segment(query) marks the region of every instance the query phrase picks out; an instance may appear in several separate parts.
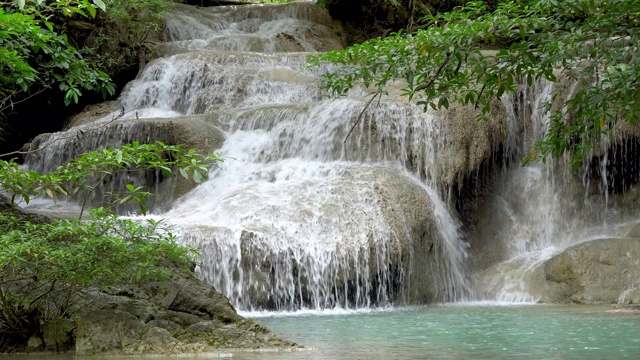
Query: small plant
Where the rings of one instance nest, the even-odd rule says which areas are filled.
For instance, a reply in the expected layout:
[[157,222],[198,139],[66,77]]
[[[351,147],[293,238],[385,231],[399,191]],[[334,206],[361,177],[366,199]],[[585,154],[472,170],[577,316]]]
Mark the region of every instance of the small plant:
[[93,64],[85,61],[78,49],[70,44],[67,36],[55,28],[55,22],[75,15],[87,18],[95,18],[98,9],[105,10],[105,4],[100,0],[91,1],[85,0],[67,0],[51,2],[42,0],[32,1],[21,0],[8,2],[0,0],[0,115],[12,108],[14,104],[23,100],[34,94],[56,86],[63,92],[65,103],[77,102],[84,90],[94,90],[100,92],[105,96],[115,94],[115,89],[108,75]]

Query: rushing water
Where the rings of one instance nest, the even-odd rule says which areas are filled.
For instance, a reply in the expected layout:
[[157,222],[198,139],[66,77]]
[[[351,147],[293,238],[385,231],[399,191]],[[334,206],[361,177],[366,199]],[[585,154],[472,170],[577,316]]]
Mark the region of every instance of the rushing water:
[[[283,352],[230,353],[223,351],[210,357],[221,356],[247,360],[258,359],[435,359],[461,360],[466,359],[506,360],[513,359],[560,359],[567,360],[636,359],[640,357],[640,336],[637,332],[640,322],[640,314],[608,312],[610,307],[560,306],[498,306],[492,303],[481,305],[433,306],[412,308],[365,310],[348,312],[338,311],[283,313],[250,313],[273,331],[286,338],[307,345],[311,350]],[[68,356],[12,356],[6,358],[13,360],[67,360]],[[195,360],[208,357],[183,355],[179,359]],[[153,356],[158,360],[176,359],[172,357]]]
[[[466,265],[468,245],[459,232],[459,222],[442,195],[452,133],[445,120],[447,114],[426,113],[410,102],[390,96],[365,110],[366,94],[361,90],[353,90],[348,98],[324,100],[318,86],[320,69],[306,70],[306,52],[343,46],[327,13],[304,2],[278,5],[198,8],[178,5],[167,21],[166,40],[160,50],[166,55],[149,63],[136,79],[127,86],[120,99],[120,109],[98,123],[127,119],[131,127],[109,127],[113,136],[99,136],[79,144],[65,142],[49,151],[47,157],[33,157],[30,161],[32,168],[44,169],[67,159],[70,151],[89,147],[118,145],[105,139],[131,139],[131,133],[148,133],[136,118],[169,117],[179,123],[184,115],[220,127],[226,139],[218,150],[228,160],[210,174],[210,178],[157,216],[169,219],[184,243],[198,247],[202,254],[201,275],[242,310],[262,309],[291,310],[302,308],[367,308],[398,303],[409,304],[466,299],[471,296]],[[362,115],[348,142],[344,138]]]
[[[164,117],[176,121],[203,121],[224,131],[225,141],[218,150],[228,161],[211,172],[208,180],[176,202],[157,206],[155,216],[169,219],[183,243],[199,247],[203,256],[200,273],[240,310],[279,310],[348,308],[365,309],[379,306],[487,299],[518,303],[538,300],[528,290],[528,276],[543,262],[570,245],[599,236],[615,235],[615,226],[607,222],[606,202],[580,194],[581,180],[566,162],[505,167],[487,192],[476,233],[464,234],[449,195],[501,145],[504,159],[521,159],[533,143],[544,138],[549,121],[541,106],[552,99],[552,85],[542,80],[513,96],[506,96],[495,107],[504,109],[486,124],[474,123],[472,110],[453,107],[446,112],[426,111],[394,92],[367,108],[366,92],[357,88],[341,99],[326,99],[318,88],[319,76],[327,68],[305,69],[306,53],[342,47],[339,30],[326,13],[305,2],[291,4],[198,8],[178,4],[167,20],[165,41],[158,49],[163,56],[149,63],[121,94],[120,110],[103,118],[81,138],[66,134],[52,136],[61,140],[42,155],[32,155],[28,162],[33,169],[48,170],[78,154],[96,147],[113,146],[142,137],[166,141],[167,132],[155,122],[135,119]],[[501,248],[493,263],[478,269],[471,284],[469,238],[473,244],[492,243]],[[152,184],[165,195],[171,193],[171,183]],[[490,254],[491,248],[478,251],[477,259]],[[108,120],[117,125],[99,127]],[[164,196],[158,202],[173,198]]]

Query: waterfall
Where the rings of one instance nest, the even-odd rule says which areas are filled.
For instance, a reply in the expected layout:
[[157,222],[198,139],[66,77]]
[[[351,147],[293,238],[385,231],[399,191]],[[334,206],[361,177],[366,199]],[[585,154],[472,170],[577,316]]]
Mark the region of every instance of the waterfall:
[[[331,66],[307,69],[307,53],[344,48],[343,30],[326,13],[309,2],[200,8],[176,4],[166,20],[165,42],[158,45],[160,57],[150,62],[124,90],[113,112],[59,134],[50,135],[59,140],[43,154],[26,159],[30,167],[44,172],[86,151],[105,146],[116,146],[131,140],[179,142],[175,127],[203,123],[225,133],[216,151],[227,161],[209,173],[209,179],[175,201],[175,186],[161,182],[155,187],[164,193],[151,216],[167,219],[182,242],[198,248],[202,258],[198,273],[227,297],[240,310],[354,309],[397,304],[416,304],[467,299],[473,296],[468,275],[468,244],[446,194],[491,153],[493,144],[509,134],[504,105],[494,125],[480,124],[472,132],[463,124],[476,115],[471,110],[453,106],[450,111],[426,112],[395,92],[366,107],[370,97],[363,89],[353,89],[348,97],[328,100],[319,89],[319,76]],[[201,145],[197,139],[188,144]]]
[[[621,211],[613,210],[608,205],[606,162],[609,153],[605,150],[599,165],[600,175],[596,185],[599,191],[593,191],[594,184],[589,184],[590,178],[585,167],[575,168],[571,162],[570,155],[544,162],[532,162],[524,166],[512,166],[496,179],[488,201],[481,210],[481,221],[482,225],[474,235],[476,241],[486,245],[485,253],[491,251],[494,261],[485,268],[483,264],[473,278],[481,298],[506,303],[530,303],[538,301],[535,277],[537,269],[553,256],[574,245],[591,240],[618,236],[620,227],[626,220]],[[520,122],[523,130],[510,145],[512,152],[521,158],[531,150],[534,143],[545,139],[549,129],[550,113],[545,110],[545,104],[551,103],[555,107],[560,106],[557,99],[553,99],[554,84],[541,79],[531,86],[523,88],[519,98],[505,98],[511,103],[507,107],[520,109],[520,113],[512,116],[512,121]],[[575,90],[575,84],[567,87],[563,97],[570,98]],[[602,142],[608,142],[607,137],[603,136]]]
[[[543,104],[562,105],[553,95],[555,85],[542,79],[493,103],[489,122],[475,122],[475,109],[454,104],[447,110],[426,111],[394,90],[367,105],[371,97],[364,88],[353,88],[346,97],[330,99],[318,88],[319,78],[333,65],[307,69],[306,58],[309,53],[344,48],[343,30],[321,9],[308,2],[200,8],[176,4],[166,20],[165,42],[158,44],[159,57],[149,63],[123,91],[116,110],[87,125],[77,126],[65,133],[50,135],[60,140],[41,155],[36,154],[26,159],[31,168],[46,171],[85,151],[135,140],[173,143],[185,140],[168,126],[201,124],[222,134],[220,142],[205,143],[227,160],[211,172],[207,181],[186,193],[176,193],[175,185],[146,174],[162,193],[152,216],[168,219],[183,243],[199,248],[202,258],[198,273],[242,310],[280,310],[354,308],[481,299],[512,303],[538,301],[531,276],[545,261],[572,245],[597,238],[617,235],[625,218],[609,206],[616,200],[607,196],[609,188],[629,186],[626,182],[614,183],[611,173],[618,153],[605,150],[593,156],[597,160],[575,170],[566,158],[520,166],[519,160],[547,135],[550,117]],[[456,203],[470,180],[491,163],[498,163],[473,215],[479,218],[469,232],[462,225],[466,212],[458,213]],[[190,128],[190,146],[203,145],[200,138],[191,138],[201,127]],[[575,88],[568,86],[562,98],[570,97]]]

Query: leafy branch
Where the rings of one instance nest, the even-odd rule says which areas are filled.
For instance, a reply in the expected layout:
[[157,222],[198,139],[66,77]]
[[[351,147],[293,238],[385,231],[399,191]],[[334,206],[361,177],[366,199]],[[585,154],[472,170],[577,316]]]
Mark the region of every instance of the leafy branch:
[[[577,163],[589,152],[593,143],[620,120],[633,124],[640,113],[640,57],[638,40],[640,36],[640,3],[636,0],[614,0],[605,2],[584,0],[567,2],[555,0],[524,1],[501,1],[493,12],[481,1],[472,1],[447,13],[429,15],[422,20],[430,27],[406,34],[400,32],[385,38],[376,38],[341,51],[335,51],[315,56],[310,59],[311,66],[326,62],[337,64],[337,69],[326,74],[322,87],[335,94],[344,95],[356,85],[374,86],[376,92],[381,93],[399,80],[406,83],[402,93],[427,109],[448,108],[450,101],[474,105],[481,109],[480,119],[486,120],[492,100],[516,91],[520,86],[542,80],[557,82],[557,73],[577,84],[578,91],[557,110],[548,104],[545,108],[551,115],[550,129],[545,140],[534,145],[534,156],[525,160],[545,160],[548,155],[557,157],[569,150]],[[563,90],[562,84],[557,83],[554,99],[558,99]]]
[[[66,164],[60,166],[50,173],[40,174],[34,171],[22,170],[14,160],[0,162],[0,186],[10,197],[11,205],[15,206],[17,197],[28,204],[33,196],[45,196],[55,201],[62,196],[77,197],[81,199],[81,217],[91,194],[103,185],[105,179],[118,173],[146,170],[160,170],[165,176],[172,177],[176,169],[184,178],[190,178],[199,183],[206,179],[210,167],[223,160],[215,154],[205,156],[197,153],[194,149],[186,150],[177,145],[167,145],[161,142],[153,144],[141,144],[136,142],[116,148],[99,149],[93,152],[86,153]],[[115,206],[131,201],[138,202],[142,214],[146,213],[144,198],[150,195],[141,188],[131,185],[126,187],[127,194],[121,198],[112,192],[106,194]]]

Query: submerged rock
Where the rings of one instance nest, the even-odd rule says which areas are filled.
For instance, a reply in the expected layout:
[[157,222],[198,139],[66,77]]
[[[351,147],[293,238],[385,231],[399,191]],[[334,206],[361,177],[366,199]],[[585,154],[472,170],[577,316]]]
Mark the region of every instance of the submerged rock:
[[575,303],[598,304],[617,303],[622,295],[628,290],[638,287],[640,276],[640,238],[614,238],[594,240],[573,246],[548,260],[537,270],[535,286],[532,287],[543,302],[560,303]]

